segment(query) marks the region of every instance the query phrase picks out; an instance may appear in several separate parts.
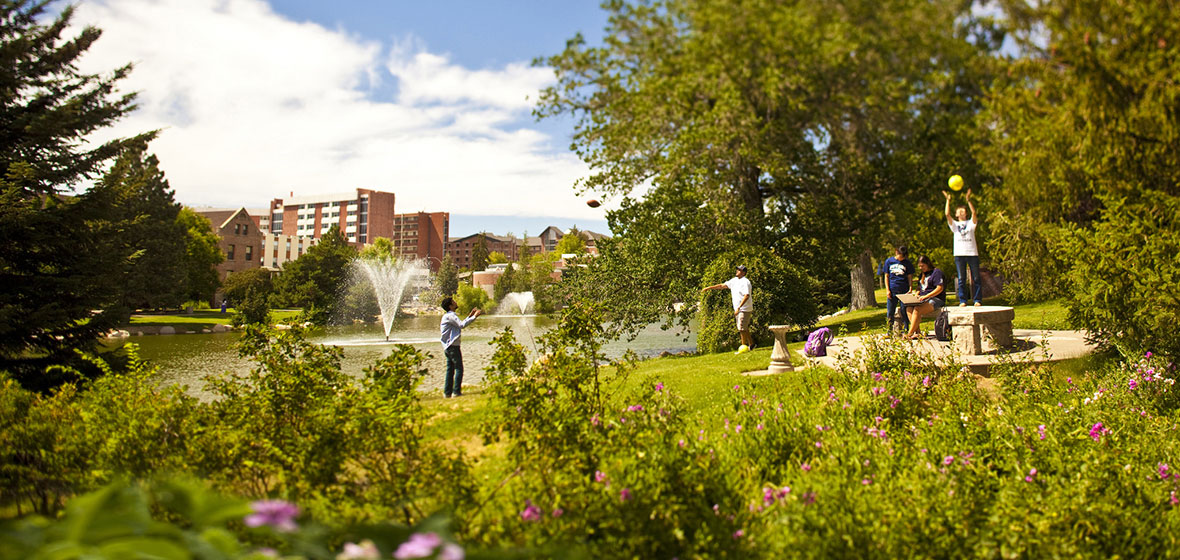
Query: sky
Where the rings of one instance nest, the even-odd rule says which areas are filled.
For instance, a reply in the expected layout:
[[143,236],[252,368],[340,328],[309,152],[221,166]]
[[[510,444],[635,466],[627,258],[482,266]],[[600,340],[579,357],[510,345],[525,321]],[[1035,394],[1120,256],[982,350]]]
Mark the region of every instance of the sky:
[[105,73],[130,62],[136,67],[121,89],[138,92],[139,108],[95,140],[161,130],[151,146],[180,202],[192,206],[265,207],[272,198],[346,192],[361,187],[394,192],[397,212],[450,211],[452,237],[478,232],[534,234],[551,225],[608,232],[603,212],[614,205],[591,209],[584,202],[596,194],[578,195],[572,186],[589,168],[569,151],[572,120],[536,122],[530,115],[538,90],[555,82],[551,68],[531,66],[533,58],[559,53],[567,39],[581,31],[592,43],[599,41],[607,18],[596,0],[487,0],[483,1],[321,0],[80,0],[73,23],[100,27],[104,35],[82,59],[81,70]]

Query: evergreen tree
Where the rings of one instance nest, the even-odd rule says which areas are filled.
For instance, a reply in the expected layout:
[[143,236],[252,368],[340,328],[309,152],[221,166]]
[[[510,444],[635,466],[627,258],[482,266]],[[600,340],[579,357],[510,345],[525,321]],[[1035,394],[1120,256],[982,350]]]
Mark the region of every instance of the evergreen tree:
[[497,279],[494,285],[494,299],[498,301],[502,300],[505,295],[514,291],[517,283],[515,267],[515,263],[509,263],[503,274]]
[[459,281],[458,276],[458,271],[451,256],[445,255],[436,274],[434,283],[437,293],[444,297],[456,295]]
[[481,233],[478,237],[475,245],[472,249],[471,262],[471,271],[481,271],[485,270],[489,262],[489,257],[490,253],[487,244],[486,237]]
[[130,72],[130,64],[103,76],[80,73],[76,63],[102,33],[94,27],[85,27],[73,38],[63,38],[75,9],[67,6],[46,25],[49,0],[0,2],[0,240],[0,336],[0,360],[9,361],[28,353],[57,354],[71,348],[92,344],[98,334],[117,324],[120,314],[110,312],[121,293],[119,275],[123,269],[116,246],[102,237],[102,224],[110,221],[102,204],[92,204],[90,193],[74,199],[63,196],[82,181],[94,178],[102,166],[126,147],[144,141],[150,134],[130,141],[122,139],[94,145],[86,140],[92,133],[110,125],[134,108],[134,94],[115,95],[116,84]]

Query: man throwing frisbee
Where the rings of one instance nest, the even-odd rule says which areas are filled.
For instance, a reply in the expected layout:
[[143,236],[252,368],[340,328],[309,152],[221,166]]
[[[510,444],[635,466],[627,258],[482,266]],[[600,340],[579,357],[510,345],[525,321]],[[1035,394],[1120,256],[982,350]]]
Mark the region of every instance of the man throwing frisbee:
[[753,342],[750,327],[753,312],[752,293],[752,284],[746,276],[747,270],[744,265],[737,265],[734,277],[724,283],[706,287],[702,291],[726,289],[730,290],[737,329],[741,338],[742,345],[737,352],[747,351],[753,347]]
[[[980,275],[980,263],[975,234],[978,223],[978,216],[971,200],[971,189],[967,189],[965,197],[967,206],[958,206],[953,217],[951,213],[951,193],[943,191],[946,198],[945,217],[954,237],[953,252],[957,273],[957,294],[960,306],[966,306],[969,300],[976,306],[982,305],[982,285]],[[966,279],[968,271],[971,277],[972,296],[968,298]],[[966,216],[970,208],[970,219]]]

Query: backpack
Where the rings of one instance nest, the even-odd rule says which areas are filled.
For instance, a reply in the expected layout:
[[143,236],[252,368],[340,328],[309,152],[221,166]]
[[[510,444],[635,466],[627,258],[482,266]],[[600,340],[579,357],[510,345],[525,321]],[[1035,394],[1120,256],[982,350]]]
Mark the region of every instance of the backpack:
[[833,336],[829,328],[824,327],[810,333],[805,344],[804,349],[805,355],[812,357],[819,357],[826,356],[826,347],[832,342]]
[[947,310],[943,309],[939,314],[935,321],[934,328],[936,339],[940,341],[949,341],[952,337],[952,332],[949,323],[949,314]]

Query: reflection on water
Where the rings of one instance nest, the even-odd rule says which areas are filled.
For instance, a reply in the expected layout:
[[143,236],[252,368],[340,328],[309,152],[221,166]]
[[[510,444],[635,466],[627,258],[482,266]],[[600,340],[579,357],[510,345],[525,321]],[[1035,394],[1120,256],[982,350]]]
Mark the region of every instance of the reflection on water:
[[[343,349],[342,367],[345,372],[359,376],[362,370],[387,354],[394,344],[409,344],[429,354],[425,366],[429,371],[421,386],[425,390],[442,389],[446,363],[439,342],[439,316],[400,318],[394,324],[390,341],[385,341],[383,328],[378,325],[335,327],[314,331],[309,336],[311,341],[337,346]],[[160,382],[185,385],[193,395],[202,396],[203,376],[226,372],[247,372],[253,365],[249,360],[239,357],[234,345],[240,335],[236,333],[132,337],[130,341],[140,345],[142,357],[160,367]],[[505,327],[511,327],[518,341],[531,353],[535,352],[535,339],[553,326],[554,320],[541,316],[488,316],[484,315],[463,330],[462,345],[465,367],[464,384],[479,384],[494,350],[488,342]],[[642,331],[636,340],[611,342],[603,349],[609,357],[617,357],[630,348],[642,357],[650,357],[665,352],[695,351],[695,333],[679,334],[674,330],[664,331],[654,324]]]

